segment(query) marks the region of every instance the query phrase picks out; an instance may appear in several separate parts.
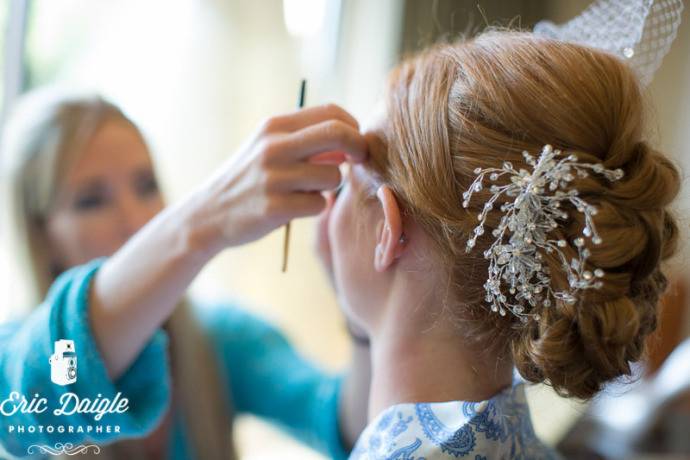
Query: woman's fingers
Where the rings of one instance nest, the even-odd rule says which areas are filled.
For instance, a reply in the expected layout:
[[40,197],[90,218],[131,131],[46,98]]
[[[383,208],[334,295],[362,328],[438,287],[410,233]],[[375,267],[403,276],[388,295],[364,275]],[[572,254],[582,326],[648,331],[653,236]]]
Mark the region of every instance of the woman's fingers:
[[297,131],[306,127],[330,120],[337,120],[349,125],[359,131],[359,125],[356,119],[344,109],[335,104],[327,104],[318,106],[301,109],[295,112],[271,117],[265,120],[261,126],[260,131],[265,134],[287,133]]
[[286,222],[295,218],[313,216],[321,213],[326,206],[326,198],[319,192],[295,192],[287,194],[273,196],[269,204],[269,208],[266,213],[281,222]]
[[344,153],[350,161],[361,162],[365,160],[368,150],[365,138],[352,126],[337,120],[328,120],[305,128],[295,132],[275,137],[268,141],[266,155],[268,161],[275,164],[283,164],[306,160],[315,155],[336,151]]
[[332,190],[338,187],[342,179],[342,175],[340,169],[337,165],[333,165],[302,163],[298,163],[284,168],[277,169],[267,176],[266,181],[266,187],[268,192],[307,192]]
[[205,233],[212,247],[225,247],[239,245],[259,238],[292,219],[319,214],[327,206],[322,191],[337,189],[342,179],[339,165],[345,161],[360,162],[365,160],[368,153],[367,143],[361,134],[356,120],[342,108],[334,105],[326,105],[301,110],[291,114],[269,118],[233,159],[227,162],[224,168],[211,178],[199,195],[201,203],[209,217],[202,220],[210,226]]
[[336,151],[330,151],[317,154],[309,158],[309,162],[317,164],[333,164],[338,165],[346,161],[347,159],[346,155],[342,152]]
[[[359,125],[355,118],[342,108],[334,104],[329,104],[303,109],[289,114],[272,117],[266,120],[262,125],[259,132],[263,142],[264,157],[268,163],[285,164],[304,160],[314,156],[318,156],[330,151],[340,152],[341,158],[356,162],[365,161],[367,154],[367,144],[364,138],[359,132]],[[332,154],[330,158],[338,158]]]

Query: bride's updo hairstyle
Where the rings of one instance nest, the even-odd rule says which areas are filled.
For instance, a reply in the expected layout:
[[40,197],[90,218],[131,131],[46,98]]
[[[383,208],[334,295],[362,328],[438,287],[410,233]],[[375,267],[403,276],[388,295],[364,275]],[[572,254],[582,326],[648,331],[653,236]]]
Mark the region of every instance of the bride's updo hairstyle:
[[[446,292],[447,307],[458,320],[461,332],[479,343],[510,353],[518,370],[527,381],[548,383],[561,395],[589,399],[609,380],[631,373],[630,363],[642,359],[646,337],[656,329],[657,303],[667,284],[659,264],[674,253],[678,228],[667,207],[679,191],[679,173],[672,163],[643,139],[643,100],[639,84],[632,70],[614,56],[593,49],[516,32],[487,32],[470,41],[437,45],[401,63],[390,75],[386,98],[387,116],[379,136],[387,154],[371,158],[373,172],[395,192],[406,218],[416,221],[433,243],[436,266],[445,267],[448,278],[439,280],[441,292]],[[488,265],[482,254],[494,241],[491,231],[501,217],[500,211],[490,212],[485,231],[470,254],[464,250],[490,192],[478,192],[467,210],[462,207],[462,195],[476,177],[475,168],[498,168],[508,160],[518,169],[531,170],[521,154],[525,150],[537,157],[545,144],[575,155],[582,163],[601,163],[608,169],[622,168],[624,178],[614,183],[594,174],[571,182],[583,199],[598,209],[593,221],[603,242],[597,245],[586,239],[591,254],[588,263],[605,271],[602,288],[576,291],[577,301],[538,308],[539,316],[524,323],[509,312],[505,317],[491,311],[484,299]],[[583,214],[573,210],[554,234],[570,243],[563,251],[570,257],[576,253],[571,242],[583,233]],[[543,254],[555,288],[567,286],[566,276],[555,254]]]

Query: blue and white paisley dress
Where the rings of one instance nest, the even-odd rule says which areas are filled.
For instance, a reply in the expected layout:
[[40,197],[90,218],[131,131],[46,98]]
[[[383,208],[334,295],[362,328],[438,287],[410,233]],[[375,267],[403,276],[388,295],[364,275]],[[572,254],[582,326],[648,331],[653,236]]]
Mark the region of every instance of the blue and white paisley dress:
[[513,385],[488,400],[477,402],[454,401],[427,403],[406,403],[395,405],[385,410],[370,423],[359,438],[349,460],[442,460],[463,458],[473,460],[516,459],[522,460],[561,459],[559,455],[540,441],[534,433],[523,384],[516,381]]

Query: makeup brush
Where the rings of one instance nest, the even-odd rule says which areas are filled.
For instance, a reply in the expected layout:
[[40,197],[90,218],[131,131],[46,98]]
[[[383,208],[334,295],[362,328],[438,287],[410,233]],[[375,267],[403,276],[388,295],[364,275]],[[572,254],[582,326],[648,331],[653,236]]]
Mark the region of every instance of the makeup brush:
[[[283,253],[282,273],[286,272],[287,268],[288,255],[289,249],[289,243],[291,223],[289,220],[285,226],[284,238]],[[306,79],[302,79],[301,81],[298,102],[298,110],[304,107],[305,100],[306,86]]]

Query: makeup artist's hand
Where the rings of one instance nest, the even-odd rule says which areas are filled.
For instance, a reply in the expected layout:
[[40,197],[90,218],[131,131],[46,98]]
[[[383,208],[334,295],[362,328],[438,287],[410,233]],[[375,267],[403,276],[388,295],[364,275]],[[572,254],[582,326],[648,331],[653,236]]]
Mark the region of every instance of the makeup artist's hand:
[[[367,145],[359,130],[358,122],[345,110],[335,105],[325,105],[300,110],[296,112],[267,119],[225,166],[197,192],[196,197],[200,205],[195,217],[202,227],[199,233],[206,242],[219,249],[238,245],[255,240],[295,218],[319,214],[327,203],[321,192],[337,188],[341,180],[338,164],[343,161],[362,162],[367,154]],[[319,157],[332,151],[342,152],[338,161],[319,161]]]
[[[363,161],[367,154],[367,145],[354,118],[343,109],[332,104],[300,110],[290,114],[269,118],[226,164],[213,176],[190,195],[162,211],[135,235],[100,268],[90,292],[90,312],[95,336],[110,376],[115,379],[125,371],[155,331],[169,316],[196,275],[222,249],[255,240],[295,218],[319,214],[327,203],[321,192],[336,188],[342,180],[338,164],[346,160],[357,162]],[[334,150],[341,157],[333,162]]]

